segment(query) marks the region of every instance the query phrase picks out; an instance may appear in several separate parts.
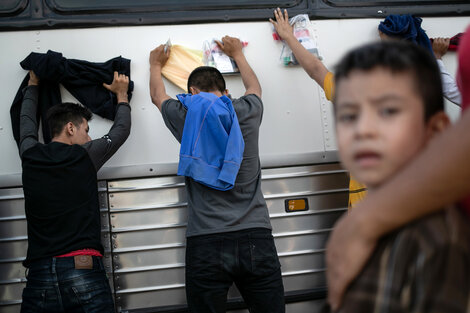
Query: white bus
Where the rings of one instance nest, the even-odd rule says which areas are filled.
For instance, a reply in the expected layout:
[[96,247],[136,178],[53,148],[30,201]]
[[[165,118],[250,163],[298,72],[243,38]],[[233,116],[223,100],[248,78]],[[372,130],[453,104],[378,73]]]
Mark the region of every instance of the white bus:
[[[260,133],[260,154],[262,166],[262,187],[269,209],[274,236],[282,267],[288,313],[317,312],[325,302],[326,290],[324,253],[325,243],[334,223],[347,209],[349,176],[338,163],[333,120],[332,106],[320,89],[299,66],[285,67],[280,60],[282,44],[273,40],[269,19],[277,7],[287,8],[290,15],[308,14],[312,23],[310,31],[328,68],[333,69],[334,65],[347,50],[378,38],[377,25],[386,15],[411,13],[423,17],[423,27],[430,37],[449,37],[463,31],[470,22],[470,3],[466,1],[417,0],[413,1],[391,0],[360,1],[340,0],[265,0],[257,1],[235,0],[220,1],[158,0],[1,0],[0,5],[0,131],[0,312],[19,312],[22,291],[26,281],[22,261],[26,256],[27,236],[21,177],[21,163],[13,136],[9,111],[16,93],[26,73],[18,64],[31,52],[45,53],[49,50],[61,52],[65,58],[101,62],[120,55],[131,60],[131,78],[135,84],[132,100],[132,129],[129,139],[98,173],[102,221],[102,239],[105,249],[104,259],[114,295],[117,312],[187,312],[184,288],[184,265],[185,229],[187,219],[184,180],[176,175],[179,145],[165,126],[160,114],[151,102],[149,94],[149,51],[167,40],[194,49],[202,49],[204,41],[229,34],[249,43],[244,51],[263,88],[264,115]],[[91,138],[97,138],[108,132],[111,122],[95,115],[90,124]],[[247,312],[246,308],[237,290],[233,288],[229,293],[228,307],[230,312]],[[244,93],[240,75],[225,76],[229,91],[236,98]],[[456,54],[449,51],[443,59],[450,73],[455,74]],[[459,116],[459,107],[446,102],[446,108],[454,120]],[[173,96],[183,91],[166,80],[167,93]],[[291,200],[299,200],[304,210],[293,210],[288,207]],[[61,92],[63,101],[76,101],[62,86]]]

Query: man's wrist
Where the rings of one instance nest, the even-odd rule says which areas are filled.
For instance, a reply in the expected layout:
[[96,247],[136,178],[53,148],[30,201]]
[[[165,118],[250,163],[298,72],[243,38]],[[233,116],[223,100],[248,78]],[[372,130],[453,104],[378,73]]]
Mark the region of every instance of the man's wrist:
[[150,71],[152,71],[161,72],[161,71],[163,67],[160,63],[156,63],[158,64],[151,64],[150,67]]
[[234,61],[238,61],[237,60],[245,58],[245,57],[242,51],[239,52],[234,54],[233,53],[231,57]]
[[128,103],[128,97],[127,93],[119,93],[117,94],[116,95],[118,104],[119,103],[123,102]]
[[285,42],[289,43],[294,41],[298,41],[298,40],[294,35],[293,33],[289,33],[289,35],[285,36],[283,37],[285,38],[283,38]]

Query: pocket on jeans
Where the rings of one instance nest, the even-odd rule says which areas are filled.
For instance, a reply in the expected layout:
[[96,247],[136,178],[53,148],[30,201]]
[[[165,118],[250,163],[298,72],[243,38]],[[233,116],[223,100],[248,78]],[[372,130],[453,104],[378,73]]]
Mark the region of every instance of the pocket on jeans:
[[45,303],[46,297],[46,289],[34,288],[29,287],[25,287],[22,293],[22,297],[21,312],[44,312]]
[[113,302],[110,289],[109,284],[103,276],[103,279],[94,281],[89,283],[72,286],[71,288],[79,304],[81,305],[85,312],[113,312]]
[[265,275],[270,274],[276,271],[280,268],[280,264],[273,238],[270,234],[269,236],[265,236],[253,237],[250,240],[250,248],[253,274],[262,276]]
[[222,240],[207,239],[209,240],[202,242],[188,243],[186,251],[186,274],[191,277],[216,278],[222,271],[221,258]]

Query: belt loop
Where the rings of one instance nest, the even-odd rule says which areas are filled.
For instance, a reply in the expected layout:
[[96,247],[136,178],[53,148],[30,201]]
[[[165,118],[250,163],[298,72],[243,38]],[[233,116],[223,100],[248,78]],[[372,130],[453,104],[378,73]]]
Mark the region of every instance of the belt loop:
[[104,268],[103,264],[104,263],[100,262],[101,258],[96,256],[93,256],[94,262],[95,264],[95,261],[98,266],[99,271],[100,270],[103,270]]
[[56,259],[54,256],[52,259],[51,266],[51,270],[53,274],[56,274]]

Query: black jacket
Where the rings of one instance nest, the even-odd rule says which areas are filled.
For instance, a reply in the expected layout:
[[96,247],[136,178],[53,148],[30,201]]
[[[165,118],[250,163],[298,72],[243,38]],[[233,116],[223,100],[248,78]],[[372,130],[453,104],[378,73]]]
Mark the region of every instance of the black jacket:
[[[130,77],[130,60],[120,57],[113,58],[103,63],[94,63],[86,61],[72,59],[68,60],[60,53],[49,50],[46,54],[38,53],[32,53],[20,63],[21,67],[26,70],[33,70],[40,79],[40,83],[38,107],[38,119],[41,118],[43,122],[42,127],[44,142],[47,143],[51,140],[48,122],[45,124],[47,110],[51,107],[62,102],[59,83],[63,85],[80,103],[89,108],[92,112],[110,120],[114,119],[117,103],[116,96],[102,86],[103,82],[110,85],[113,80],[115,70]],[[27,86],[29,79],[29,74],[27,74],[20,87],[16,95],[10,110],[13,133],[15,140],[19,145],[19,132],[21,104],[23,99],[22,89]],[[133,88],[133,83],[129,83],[128,97],[130,101]]]

